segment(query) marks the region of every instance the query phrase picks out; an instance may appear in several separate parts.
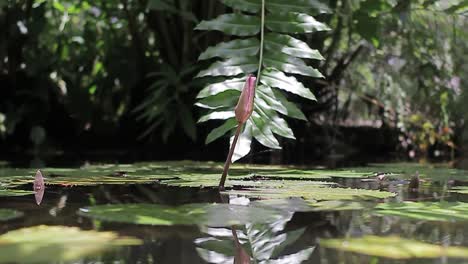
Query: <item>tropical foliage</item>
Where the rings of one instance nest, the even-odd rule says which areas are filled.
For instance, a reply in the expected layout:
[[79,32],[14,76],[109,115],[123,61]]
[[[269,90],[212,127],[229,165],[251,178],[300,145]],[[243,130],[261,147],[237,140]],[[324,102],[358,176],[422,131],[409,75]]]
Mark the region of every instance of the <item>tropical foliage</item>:
[[[245,82],[245,75],[257,72],[257,88],[254,111],[252,117],[247,122],[241,135],[240,146],[236,148],[233,160],[239,159],[250,152],[250,141],[254,138],[264,146],[275,149],[281,148],[275,134],[286,138],[295,139],[293,132],[281,115],[303,120],[307,120],[301,110],[294,104],[287,99],[291,94],[311,100],[317,100],[312,92],[293,76],[288,76],[284,73],[320,78],[324,76],[319,71],[305,63],[303,59],[323,60],[318,50],[311,49],[305,42],[292,36],[293,34],[308,33],[319,31],[330,30],[326,25],[318,21],[311,15],[326,11],[326,7],[317,1],[297,1],[293,3],[289,1],[244,1],[221,1],[237,12],[220,15],[215,19],[199,23],[195,29],[200,30],[216,30],[238,38],[210,47],[199,56],[199,60],[215,59],[214,63],[206,69],[200,72],[196,77],[215,76],[222,76],[222,79],[214,80],[197,95],[198,101],[196,105],[210,110],[200,118],[198,122],[204,122],[210,120],[225,120],[223,124],[211,131],[206,140],[208,144],[235,128],[236,123],[233,109]],[[290,94],[283,94],[284,90]]]

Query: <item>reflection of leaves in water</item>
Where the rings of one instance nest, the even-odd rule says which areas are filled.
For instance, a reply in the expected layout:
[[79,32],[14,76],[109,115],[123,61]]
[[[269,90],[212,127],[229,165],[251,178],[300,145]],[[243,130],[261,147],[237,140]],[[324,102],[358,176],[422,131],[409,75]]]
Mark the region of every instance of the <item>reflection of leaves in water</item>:
[[4,209],[0,208],[0,221],[6,221],[21,217],[22,215],[23,217],[23,213],[15,210],[9,209]]
[[47,263],[69,261],[85,256],[103,251],[114,246],[135,245],[141,244],[139,240],[127,237],[119,237],[116,233],[109,232],[84,231],[74,227],[46,226],[37,226],[35,227],[25,228],[8,232],[0,236],[0,263]]
[[208,236],[203,238],[199,238],[195,240],[199,254],[203,259],[209,263],[233,263],[236,252],[236,244],[239,243],[248,255],[253,259],[255,263],[268,264],[266,263],[291,264],[300,263],[308,259],[315,248],[309,247],[295,253],[285,255],[284,249],[296,241],[303,233],[305,229],[301,229],[288,232],[283,232],[285,225],[290,219],[290,215],[275,222],[268,224],[248,224],[239,229],[232,229],[237,233],[238,241],[233,237],[233,231],[225,228],[209,228],[205,231]]
[[460,221],[468,221],[468,203],[458,202],[404,202],[402,203],[387,203],[378,205],[375,209],[375,214],[380,215],[389,215],[413,219],[431,221],[445,221],[449,222]]
[[462,258],[468,258],[468,248],[462,247],[446,247],[398,237],[394,236],[387,237],[369,236],[365,236],[360,238],[338,239],[322,239],[319,246],[368,255],[397,259],[426,258],[435,258],[444,256]]
[[190,204],[179,206],[169,206],[153,204],[116,204],[114,205],[99,205],[81,209],[79,213],[84,216],[93,218],[104,221],[119,222],[134,224],[155,225],[191,225],[214,226],[222,226],[239,225],[252,222],[272,222],[282,217],[284,213],[279,210],[255,207],[224,204]]

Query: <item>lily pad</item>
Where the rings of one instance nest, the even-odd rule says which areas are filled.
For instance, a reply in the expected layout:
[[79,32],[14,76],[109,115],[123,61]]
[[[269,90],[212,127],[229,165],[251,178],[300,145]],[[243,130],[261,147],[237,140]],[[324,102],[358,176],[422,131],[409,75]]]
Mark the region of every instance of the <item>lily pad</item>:
[[430,164],[408,163],[386,163],[384,164],[372,164],[368,167],[363,169],[369,170],[373,170],[377,172],[384,172],[389,173],[394,176],[409,178],[417,173],[418,173],[421,179],[428,179],[434,181],[440,181],[457,180],[468,181],[468,170],[463,170],[451,168],[448,164],[439,163],[441,164]]
[[360,238],[338,239],[324,239],[320,240],[320,246],[328,248],[332,248],[345,251],[374,256],[396,259],[429,258],[447,257],[468,258],[468,248],[464,247],[450,247],[441,246],[394,236],[385,237],[371,236],[365,236]]
[[401,203],[389,203],[379,204],[375,209],[375,214],[380,215],[388,215],[419,220],[449,222],[468,221],[468,203],[458,202],[405,202]]
[[313,211],[339,211],[358,210],[362,210],[372,208],[372,204],[368,202],[356,201],[321,201],[323,202],[311,203],[310,206],[311,206]]
[[4,209],[0,208],[0,221],[6,221],[18,218],[23,216],[23,214],[22,212],[10,209]]
[[0,197],[5,196],[18,196],[31,195],[36,193],[33,191],[22,190],[12,189],[0,189]]
[[116,204],[114,205],[99,205],[80,209],[79,214],[83,216],[94,218],[100,220],[114,222],[119,222],[132,224],[151,225],[165,226],[176,225],[194,225],[220,227],[250,223],[266,223],[274,221],[284,217],[284,213],[278,210],[264,208],[225,204],[190,204],[179,206],[169,206],[154,204]]
[[462,186],[458,187],[455,187],[449,190],[449,192],[451,192],[463,194],[468,194],[468,186]]
[[248,188],[241,190],[235,190],[229,191],[226,193],[240,195],[250,197],[254,197],[264,199],[281,199],[295,197],[300,197],[306,200],[312,201],[331,200],[353,200],[357,199],[364,200],[388,198],[396,195],[390,192],[374,190],[343,188],[333,188],[329,186],[312,182],[302,181],[284,181],[282,187],[276,188],[266,188],[262,187],[258,188]]
[[70,261],[106,250],[116,246],[135,245],[141,244],[140,240],[128,237],[120,237],[115,233],[109,232],[84,231],[74,227],[50,226],[35,226],[37,227],[24,228],[8,232],[0,236],[0,263],[48,263]]

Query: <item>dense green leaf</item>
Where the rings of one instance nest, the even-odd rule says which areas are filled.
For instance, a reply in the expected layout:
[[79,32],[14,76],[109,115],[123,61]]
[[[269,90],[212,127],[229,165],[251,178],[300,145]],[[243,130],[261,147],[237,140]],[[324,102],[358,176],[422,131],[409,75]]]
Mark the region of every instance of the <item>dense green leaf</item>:
[[271,52],[279,52],[290,55],[295,57],[322,60],[324,59],[318,50],[313,50],[304,42],[288,35],[273,33],[269,33],[265,35],[265,39],[264,46],[265,44],[265,49]]
[[297,81],[294,77],[290,76],[286,76],[283,72],[271,68],[267,68],[262,71],[262,77],[260,81],[264,84],[270,87],[278,88],[286,91],[300,96],[312,100],[316,100],[315,96],[314,96],[310,90],[304,87],[302,83]]
[[223,61],[219,61],[212,64],[209,68],[205,70],[200,72],[196,77],[211,76],[233,76],[244,73],[242,74],[250,73],[256,70],[258,66],[258,60],[254,57],[237,57],[229,59]]
[[250,120],[252,124],[252,136],[259,142],[263,145],[270,148],[277,149],[281,149],[281,148],[278,141],[273,134],[271,125],[266,121],[268,120],[263,119],[258,113],[254,112],[252,115]]
[[197,98],[203,98],[214,95],[229,90],[233,90],[242,91],[243,87],[245,83],[246,79],[245,77],[240,77],[242,78],[234,78],[230,79],[220,82],[211,84],[202,89],[197,96]]
[[307,13],[316,13],[314,12],[325,13],[330,12],[330,9],[326,5],[322,3],[318,0],[267,0],[266,3],[266,9],[271,12],[278,13],[292,12]]
[[278,220],[283,217],[283,213],[279,210],[243,206],[227,204],[189,204],[178,206],[169,206],[154,204],[117,204],[113,205],[101,205],[80,209],[79,214],[85,216],[105,221],[147,225],[157,225],[161,226],[174,225],[195,225],[221,227],[225,226],[238,225],[249,223],[266,223]]
[[320,240],[320,246],[330,248],[374,256],[396,259],[429,258],[449,257],[468,258],[468,248],[462,247],[441,246],[394,236],[387,237],[369,236],[365,236],[360,238],[325,239]]
[[319,78],[325,77],[317,70],[310,66],[307,66],[303,60],[280,53],[266,52],[264,56],[263,64],[267,67],[275,68],[282,71],[289,73],[297,74]]
[[226,58],[230,58],[242,56],[243,57],[254,56],[258,54],[260,47],[260,42],[255,38],[250,38],[248,39],[240,39],[234,40],[227,42],[222,42],[215,46],[209,48],[199,56],[198,60],[202,60],[209,59],[215,57]]
[[256,98],[260,98],[266,102],[272,109],[284,115],[303,120],[307,120],[303,114],[294,104],[290,102],[282,95],[278,96],[275,94],[271,88],[265,85],[260,85],[257,89],[256,94]]
[[275,97],[281,105],[283,105],[286,109],[286,113],[284,113],[278,110],[277,111],[291,117],[307,121],[307,119],[301,110],[293,103],[287,100],[285,96],[283,95],[281,91],[273,91]]
[[289,33],[309,33],[319,31],[323,31],[330,30],[330,28],[324,24],[316,20],[311,16],[306,14],[300,13],[276,13],[267,15],[265,22],[266,27],[271,30],[276,32]]
[[228,90],[221,93],[219,93],[215,95],[204,98],[196,103],[195,105],[196,105],[203,108],[211,109],[215,109],[226,108],[235,106],[238,100],[240,94],[241,93],[235,90]]
[[75,227],[49,226],[36,226],[10,231],[0,236],[0,263],[67,263],[86,256],[93,255],[100,252],[117,246],[136,245],[142,244],[140,240],[128,237],[121,237],[112,232],[107,232],[85,231]]
[[231,130],[237,126],[237,120],[234,118],[230,118],[232,119],[229,119],[222,125],[212,130],[208,135],[206,139],[205,143],[208,144],[215,140],[224,135]]
[[205,122],[209,120],[218,119],[223,120],[231,118],[235,116],[234,111],[219,111],[215,112],[212,112],[201,117],[198,121],[198,123]]
[[225,14],[221,15],[214,19],[209,21],[203,21],[194,28],[197,30],[217,30],[229,35],[244,36],[250,36],[258,34],[260,31],[260,21],[259,17],[240,14]]
[[234,9],[235,9],[252,13],[258,13],[261,9],[261,1],[259,0],[221,0],[224,4]]
[[292,131],[285,120],[278,116],[274,110],[260,97],[257,97],[255,104],[257,108],[256,111],[260,117],[267,121],[271,126],[272,132],[276,134],[286,138],[295,139],[294,135]]

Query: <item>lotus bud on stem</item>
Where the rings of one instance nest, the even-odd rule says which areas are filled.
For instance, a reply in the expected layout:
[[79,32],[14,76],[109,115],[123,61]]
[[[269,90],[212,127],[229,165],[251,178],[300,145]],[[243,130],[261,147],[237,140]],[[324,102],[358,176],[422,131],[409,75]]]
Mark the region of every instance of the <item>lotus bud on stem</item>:
[[249,74],[243,89],[239,98],[238,103],[235,108],[235,117],[238,123],[234,138],[229,151],[226,161],[224,165],[223,173],[219,185],[219,189],[223,191],[229,168],[236,145],[243,126],[250,117],[253,111],[254,107],[255,87],[256,83],[256,79],[253,75]]

